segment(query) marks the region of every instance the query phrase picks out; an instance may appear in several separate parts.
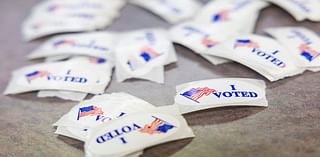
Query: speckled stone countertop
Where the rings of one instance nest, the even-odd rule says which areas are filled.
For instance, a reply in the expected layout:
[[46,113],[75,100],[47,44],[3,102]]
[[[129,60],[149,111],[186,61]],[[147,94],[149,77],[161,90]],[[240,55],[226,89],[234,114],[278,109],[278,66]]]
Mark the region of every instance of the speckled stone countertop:
[[[271,83],[255,72],[237,63],[230,63],[217,66],[211,65],[204,59],[183,47],[176,45],[179,62],[166,67],[165,78],[165,84],[162,85],[146,81],[134,80],[119,84],[113,79],[106,92],[127,92],[158,106],[173,104],[176,85],[187,82],[206,79],[228,77],[244,77],[262,79],[267,82],[267,97],[269,101],[269,108],[251,107],[233,107],[212,109],[194,113],[185,116],[195,133],[195,138],[166,143],[146,150],[143,157],[163,157],[167,156],[180,157],[305,157],[320,157],[320,73],[307,72],[297,76]],[[77,103],[53,98],[37,98],[35,92],[13,96],[0,96],[0,157],[75,157],[84,156],[83,149],[83,143],[69,138],[55,135],[52,124]],[[26,55],[41,44],[42,40],[28,43],[22,42],[20,31],[22,21],[28,14],[32,6],[41,0],[25,0],[21,1],[5,0],[0,0],[0,57],[0,75],[0,89],[4,90],[10,78],[10,72],[16,68],[35,63],[26,60]],[[122,11],[121,16],[108,29],[119,31],[150,27],[170,27],[167,23],[149,12],[132,5],[127,5]],[[304,26],[318,32],[320,31],[320,23],[303,22],[297,23],[288,13],[275,6],[263,10],[257,25],[257,33],[261,34],[264,28],[276,26]]]

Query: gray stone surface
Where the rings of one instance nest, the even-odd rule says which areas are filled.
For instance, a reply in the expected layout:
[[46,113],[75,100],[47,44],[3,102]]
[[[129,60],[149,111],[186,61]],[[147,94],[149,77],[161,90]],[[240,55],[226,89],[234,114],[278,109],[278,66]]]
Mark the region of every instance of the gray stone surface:
[[[281,157],[300,157],[305,156],[320,157],[320,73],[307,72],[301,75],[285,79],[277,82],[271,83],[255,72],[237,63],[233,63],[216,66],[211,65],[202,58],[196,55],[189,50],[180,46],[176,46],[179,62],[168,66],[165,73],[166,83],[162,85],[140,80],[133,80],[119,84],[113,79],[106,92],[127,92],[144,99],[158,106],[168,105],[172,104],[175,93],[174,87],[179,84],[191,81],[206,79],[226,77],[243,77],[263,79],[267,82],[267,96],[270,104],[269,108],[247,107],[221,108],[207,110],[186,115],[186,119],[193,129],[196,136],[195,138],[168,143],[147,149],[142,157],[162,157],[166,156],[183,157]],[[77,103],[52,98],[44,99],[36,98],[35,92],[13,96],[0,96],[0,157],[73,157],[84,156],[82,143],[78,141],[64,137],[57,136],[53,133],[55,129],[50,125]],[[21,42],[20,29],[21,23],[28,13],[31,7],[41,0],[25,0],[21,1],[5,0],[0,0],[0,54],[1,58],[0,79],[0,91],[4,90],[10,78],[10,72],[19,67],[35,63],[26,60],[26,55],[32,50],[41,44],[41,40],[28,43]],[[146,27],[170,27],[167,23],[146,11],[128,4],[123,10],[122,14],[109,29],[119,31],[136,29]],[[308,22],[295,22],[290,15],[277,7],[273,6],[263,11],[257,25],[257,32],[261,33],[264,28],[275,26],[304,26],[319,32],[320,24]]]

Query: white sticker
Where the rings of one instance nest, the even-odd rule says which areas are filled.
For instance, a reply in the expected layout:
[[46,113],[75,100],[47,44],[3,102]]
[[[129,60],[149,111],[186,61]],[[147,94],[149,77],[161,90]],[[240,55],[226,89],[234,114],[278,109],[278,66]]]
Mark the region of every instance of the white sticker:
[[158,15],[167,21],[171,23],[176,23],[180,21],[188,19],[194,16],[201,7],[201,3],[195,0],[173,0],[175,1],[167,0],[146,0],[148,1],[142,0],[130,0],[130,2],[146,9]]
[[119,9],[125,4],[123,0],[111,1],[98,1],[94,0],[92,1],[83,0],[79,1],[44,1],[35,7],[29,17],[24,21],[22,31],[23,36],[25,40],[29,41],[38,38],[58,33],[90,31],[104,28],[112,22],[119,14]]
[[90,136],[89,140],[85,142],[85,148],[86,154],[94,154],[103,156],[114,157],[124,156],[145,148],[170,141],[186,138],[189,138],[194,136],[191,130],[188,126],[184,118],[180,114],[178,110],[175,106],[168,106],[164,107],[159,107],[153,110],[146,112],[142,112],[130,114],[125,117],[114,120],[107,124],[108,125],[103,124],[95,128]]
[[219,56],[225,58],[238,62],[256,71],[270,80],[270,81],[274,81],[302,73],[305,69],[298,68],[295,63],[290,54],[289,50],[282,46],[278,42],[273,39],[267,37],[251,34],[253,35],[244,35],[233,38],[221,43],[214,48],[207,52],[213,55]]
[[33,65],[25,67],[15,70],[12,74],[12,78],[4,93],[5,94],[16,94],[26,92],[41,90],[62,90],[80,92],[96,94],[101,94],[109,83],[112,72],[113,64],[109,62],[104,59],[94,58],[79,57],[67,61],[55,62],[51,62]]
[[260,80],[239,78],[225,78],[221,79],[217,79],[198,81],[184,84],[177,86],[177,94],[175,98],[175,104],[179,106],[181,113],[187,113],[205,109],[212,108],[230,106],[268,106],[265,90],[266,86],[264,82]]
[[78,34],[62,35],[56,36],[52,38],[47,41],[37,49],[31,53],[28,57],[30,59],[44,58],[56,56],[66,56],[83,55],[97,57],[106,59],[111,60],[113,54],[114,48],[115,43],[116,45],[115,37],[113,33],[105,32],[94,32],[92,33],[82,33]]
[[315,71],[316,69],[320,71],[320,38],[317,34],[306,28],[300,27],[282,27],[278,28],[274,28],[266,29],[266,32],[272,36],[277,40],[290,51],[290,55],[294,57],[298,66],[309,70]]
[[168,38],[167,32],[162,29],[146,29],[130,32],[124,33],[118,37],[120,40],[117,45],[115,51],[116,61],[116,71],[117,81],[120,82],[130,78],[137,78],[144,79],[160,83],[164,83],[164,66],[177,61],[175,50],[172,43]]

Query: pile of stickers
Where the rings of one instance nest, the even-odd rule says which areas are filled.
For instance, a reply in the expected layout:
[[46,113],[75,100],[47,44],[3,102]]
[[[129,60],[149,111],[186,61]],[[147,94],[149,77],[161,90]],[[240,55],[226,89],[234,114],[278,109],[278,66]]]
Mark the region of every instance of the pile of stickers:
[[[85,142],[85,154],[89,157],[101,157],[138,156],[142,154],[143,149],[155,145],[170,141],[192,137],[194,136],[192,131],[189,127],[176,106],[156,107],[136,97],[123,93],[115,93],[111,94],[108,94],[96,96],[90,100],[84,101],[75,106],[65,115],[56,122],[53,126],[57,126],[56,134],[62,135],[77,139]],[[144,142],[140,142],[142,138]]]
[[267,107],[268,105],[265,94],[265,83],[260,80],[236,78],[228,78],[222,79],[208,80],[193,82],[177,86],[177,94],[175,98],[175,104],[161,107],[156,107],[145,101],[125,93],[114,93],[94,96],[92,99],[81,102],[75,106],[55,123],[53,124],[57,129],[55,133],[85,142],[85,153],[87,157],[117,157],[121,156],[132,157],[140,156],[143,153],[143,149],[159,144],[180,139],[194,137],[194,134],[181,114],[188,113],[210,108],[229,106],[258,106]]
[[172,43],[169,39],[165,30],[159,29],[145,29],[128,32],[119,33],[103,32],[83,33],[79,34],[61,35],[54,37],[46,42],[28,56],[31,59],[45,58],[46,62],[21,68],[13,72],[13,76],[4,94],[14,94],[33,91],[38,91],[38,97],[56,97],[78,101],[82,100],[89,94],[102,94],[109,83],[113,70],[114,65],[116,65],[116,72],[117,80],[120,82],[130,78],[138,78],[153,81],[160,83],[164,83],[164,66],[177,61],[176,54]]
[[[124,32],[109,32],[105,31],[54,36],[29,55],[29,59],[45,58],[45,63],[24,67],[13,72],[13,77],[4,94],[14,94],[32,91],[38,91],[38,97],[50,97],[54,96],[66,99],[79,101],[84,99],[88,93],[93,94],[102,94],[109,83],[114,65],[116,69],[116,78],[118,82],[133,78],[143,79],[159,83],[164,83],[164,66],[177,61],[176,53],[172,41],[189,48],[215,65],[234,61],[242,64],[256,71],[271,81],[275,81],[287,77],[299,74],[306,70],[316,71],[320,70],[319,53],[320,38],[317,34],[305,28],[295,27],[273,28],[265,31],[276,39],[252,34],[261,9],[269,6],[268,2],[259,0],[220,0],[208,2],[202,9],[200,3],[194,0],[163,1],[155,0],[144,1],[138,0],[131,0],[130,2],[154,13],[171,23],[178,23],[167,30],[159,28],[153,28]],[[28,30],[38,23],[42,23],[38,30],[24,31],[25,38],[32,39],[55,33],[70,32],[76,31],[73,26],[84,27],[97,24],[96,20],[105,19],[98,28],[102,28],[111,23],[111,19],[118,15],[118,11],[127,1],[75,0],[67,1],[57,0],[51,0],[41,3],[35,7],[30,17],[24,25],[24,30]],[[311,7],[309,14],[303,17],[311,17]],[[40,18],[45,15],[51,18]],[[77,31],[87,31],[85,28]]]
[[24,39],[28,41],[41,37],[58,33],[75,32],[87,31],[91,31],[104,28],[112,23],[113,19],[119,15],[119,11],[125,3],[125,0],[59,0],[47,0],[42,2],[33,8],[31,15],[25,21],[23,25],[22,31]]
[[[202,7],[200,3],[194,0],[180,0],[176,1],[162,0],[151,0],[147,1],[137,0],[131,0],[130,2],[154,13],[171,23],[178,23],[168,30],[157,28],[144,29],[126,32],[109,32],[105,31],[54,36],[29,55],[29,59],[45,58],[45,63],[28,66],[17,70],[13,72],[13,77],[4,94],[14,94],[32,91],[38,91],[38,97],[50,97],[55,96],[60,98],[80,101],[84,99],[88,93],[93,94],[102,94],[109,83],[114,65],[116,69],[116,78],[118,82],[133,78],[143,79],[159,83],[164,83],[164,66],[177,61],[176,53],[172,42],[177,43],[189,48],[215,65],[234,61],[242,64],[256,71],[271,81],[277,80],[302,73],[306,70],[319,71],[320,67],[319,58],[319,50],[320,40],[317,34],[305,28],[295,27],[274,28],[265,30],[274,38],[252,34],[261,9],[270,6],[268,2],[260,0],[223,0],[211,1]],[[49,0],[41,3],[33,9],[31,16],[25,23],[23,33],[26,39],[32,39],[55,33],[85,31],[103,28],[112,21],[126,1],[78,0],[63,1],[59,0]],[[302,17],[315,20],[315,9],[309,8],[309,14]],[[77,27],[86,27],[90,25],[90,29],[73,29]],[[304,6],[310,6],[311,1]],[[281,6],[282,3],[273,2]],[[46,15],[50,18],[42,18]]]

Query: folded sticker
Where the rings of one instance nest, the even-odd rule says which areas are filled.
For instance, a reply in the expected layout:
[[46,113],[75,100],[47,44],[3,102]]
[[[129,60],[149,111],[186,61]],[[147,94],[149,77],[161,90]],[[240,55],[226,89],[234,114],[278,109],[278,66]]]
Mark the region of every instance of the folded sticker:
[[284,47],[279,43],[273,39],[267,37],[251,34],[253,35],[244,35],[233,38],[226,41],[207,51],[210,54],[218,56],[232,60],[240,63],[256,71],[267,78],[271,81],[274,81],[302,73],[305,69],[300,68],[295,64],[294,60],[290,55],[289,50]]
[[171,23],[176,23],[180,21],[188,19],[194,16],[196,13],[201,7],[201,3],[195,0],[174,0],[176,1],[168,0],[146,0],[148,1],[142,0],[130,0],[130,2],[134,4],[149,10],[150,11],[158,15],[167,21]]
[[302,27],[280,27],[278,28],[274,28],[266,29],[266,32],[272,36],[277,40],[290,51],[290,55],[293,56],[297,64],[297,66],[310,70],[315,71],[319,71],[320,69],[320,38],[317,34],[306,28]]
[[266,86],[264,82],[260,80],[240,78],[224,78],[222,79],[217,79],[207,80],[192,82],[180,85],[176,87],[177,94],[175,98],[175,105],[179,106],[181,113],[187,113],[205,109],[212,108],[230,106],[268,106],[265,90]]
[[149,110],[154,108],[154,106],[140,99],[125,93],[115,93],[111,94],[98,95],[89,100],[84,101],[75,106],[65,115],[58,120],[53,126],[58,126],[59,130],[57,131],[66,136],[70,135],[69,137],[78,139],[83,141],[87,139],[90,129],[104,123],[106,123],[116,118],[124,116],[131,113]]
[[24,39],[28,41],[41,37],[58,33],[73,32],[90,31],[104,28],[112,22],[119,14],[119,9],[125,4],[123,0],[111,1],[99,1],[95,0],[91,1],[87,0],[73,1],[69,1],[53,0],[51,1],[44,1],[35,7],[30,15],[23,24],[22,32]]
[[163,143],[180,139],[193,137],[194,135],[192,131],[188,126],[184,118],[180,114],[177,107],[173,106],[168,106],[164,107],[159,107],[149,111],[145,112],[134,113],[121,118],[116,119],[107,124],[103,124],[95,128],[89,136],[89,140],[85,142],[85,151],[87,155],[93,154],[93,156],[97,155],[103,157],[118,157],[125,156],[148,147]]
[[70,60],[58,62],[51,62],[33,65],[25,67],[15,70],[12,74],[12,78],[4,93],[5,94],[14,94],[33,91],[42,90],[62,90],[80,92],[95,94],[101,94],[109,83],[110,79],[112,73],[113,63],[105,60],[103,62],[99,59],[95,59],[83,57],[79,57]]
[[164,83],[164,66],[171,63],[176,62],[176,53],[172,43],[168,38],[167,32],[162,29],[145,29],[131,32],[124,33],[118,36],[119,39],[121,39],[118,43],[116,47],[115,53],[116,59],[116,71],[117,81],[120,82],[130,78],[137,78],[144,79],[160,83]]
[[111,61],[113,53],[115,42],[115,36],[113,33],[105,32],[95,32],[91,33],[84,33],[76,34],[62,35],[56,36],[50,39],[37,49],[31,53],[28,57],[30,59],[44,58],[58,56],[68,56],[68,57],[76,55],[83,55],[97,57],[106,59]]

